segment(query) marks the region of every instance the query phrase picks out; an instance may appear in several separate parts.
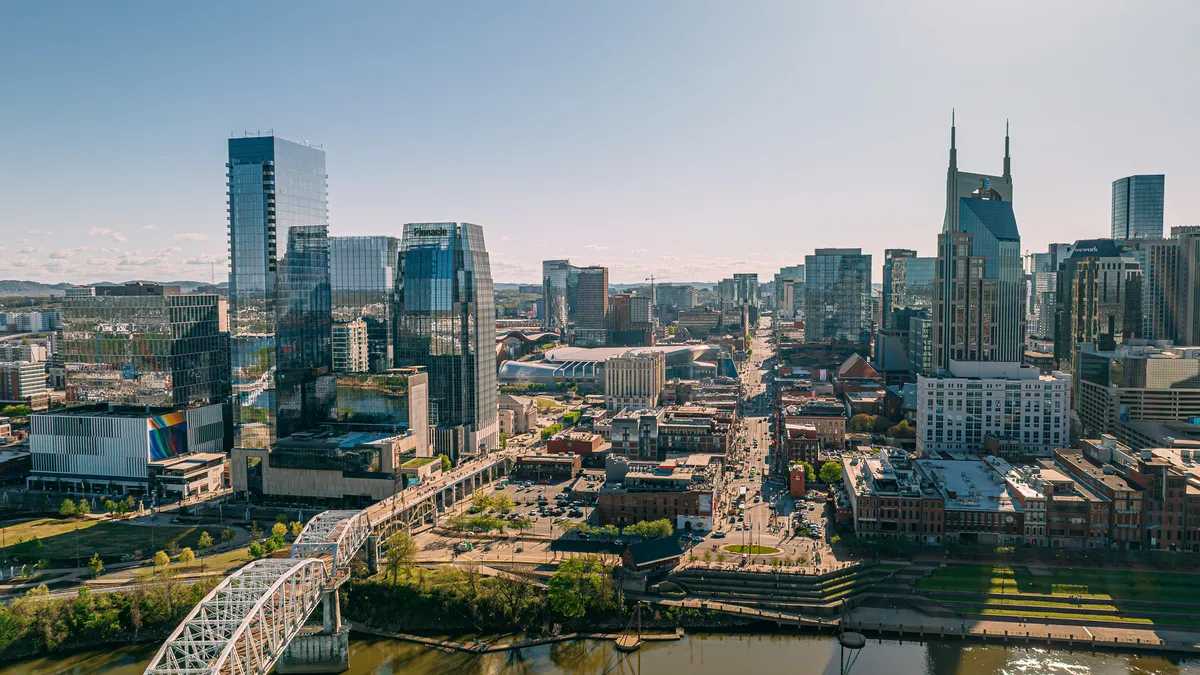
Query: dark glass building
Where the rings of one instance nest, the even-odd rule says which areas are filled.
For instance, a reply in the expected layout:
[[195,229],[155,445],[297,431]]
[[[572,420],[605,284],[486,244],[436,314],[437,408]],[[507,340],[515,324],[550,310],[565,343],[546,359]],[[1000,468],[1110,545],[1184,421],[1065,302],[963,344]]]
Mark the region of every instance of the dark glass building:
[[399,259],[394,344],[396,366],[424,366],[429,378],[429,420],[433,433],[435,451],[456,459],[497,447],[499,430],[497,407],[494,294],[489,260],[480,226],[466,223],[406,223]]
[[819,249],[805,259],[805,341],[811,343],[830,341],[865,345],[870,343],[872,322],[871,279],[871,256],[862,254],[861,249]]
[[1153,238],[1162,238],[1164,233],[1164,208],[1165,176],[1161,174],[1155,175],[1137,175],[1121,178],[1112,183],[1111,239],[1118,240]]
[[882,328],[907,330],[907,316],[898,322],[894,315],[897,310],[906,309],[928,309],[932,307],[936,274],[936,257],[917,257],[917,251],[905,249],[886,249],[883,270],[882,299]]
[[542,263],[543,277],[543,321],[545,330],[566,335],[568,325],[574,321],[578,303],[577,286],[579,268],[571,265],[569,260],[547,260]]
[[[331,291],[335,339],[335,370],[339,372],[381,372],[391,367],[394,359],[391,328],[400,240],[394,237],[382,236],[329,237]],[[354,349],[365,350],[365,368],[350,366]],[[346,350],[345,363],[339,356]],[[353,324],[360,319],[363,325]]]
[[239,442],[246,447],[266,447],[278,438],[333,418],[336,388],[332,372],[332,344],[326,172],[324,150],[270,136],[229,139],[228,173],[231,268],[229,288],[232,374]]

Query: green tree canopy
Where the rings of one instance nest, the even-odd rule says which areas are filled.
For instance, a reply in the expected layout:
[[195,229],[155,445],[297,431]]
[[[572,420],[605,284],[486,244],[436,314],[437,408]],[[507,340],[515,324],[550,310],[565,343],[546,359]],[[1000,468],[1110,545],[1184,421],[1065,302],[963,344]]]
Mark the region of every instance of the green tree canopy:
[[272,527],[272,537],[282,540],[288,532],[288,528],[286,524],[277,521]]
[[437,457],[440,458],[441,465],[441,469],[443,472],[447,472],[451,471],[453,467],[452,463],[450,459],[447,455],[443,454],[438,454]]
[[211,535],[206,531],[202,531],[197,542],[197,547],[202,550],[203,550],[213,547],[213,540]]
[[189,566],[195,561],[195,555],[193,551],[190,547],[184,547],[179,554],[179,562],[184,566]]
[[418,548],[413,538],[407,532],[398,532],[388,537],[385,542],[386,558],[386,570],[390,577],[394,586],[401,571],[409,572],[415,560],[418,552]]
[[819,478],[822,482],[831,484],[841,482],[843,473],[842,466],[838,463],[833,461],[829,461],[822,464],[819,474]]
[[102,560],[98,554],[99,553],[94,553],[94,554],[88,563],[88,568],[93,577],[95,577],[102,573],[104,568]]
[[64,499],[60,505],[58,512],[60,516],[69,517],[76,515],[76,507],[74,502],[70,499]]
[[161,550],[155,553],[153,561],[155,569],[160,571],[165,570],[170,561],[168,554],[164,551]]
[[611,569],[602,563],[596,555],[569,558],[563,562],[547,583],[547,590],[550,607],[556,614],[568,618],[581,618],[589,611],[609,609],[613,604],[614,594],[610,579]]
[[541,440],[547,440],[563,429],[562,423],[554,423],[541,430],[540,434]]
[[78,500],[76,506],[75,511],[77,515],[87,515],[91,513],[91,506],[89,502],[84,497]]

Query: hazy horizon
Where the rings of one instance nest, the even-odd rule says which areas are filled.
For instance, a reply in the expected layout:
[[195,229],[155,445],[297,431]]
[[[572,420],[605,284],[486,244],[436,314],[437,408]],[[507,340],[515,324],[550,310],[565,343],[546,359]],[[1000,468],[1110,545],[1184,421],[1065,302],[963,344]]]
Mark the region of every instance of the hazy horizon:
[[325,6],[317,3],[203,4],[6,5],[0,12],[0,52],[8,66],[0,81],[8,95],[3,129],[7,160],[0,169],[0,277],[49,283],[134,279],[226,278],[225,139],[233,132],[273,130],[285,138],[322,143],[327,154],[331,235],[400,234],[403,222],[466,221],[482,224],[496,282],[537,283],[544,258],[609,266],[612,283],[694,281],[756,271],[762,281],[821,247],[859,247],[873,256],[877,284],[884,248],[911,248],[932,256],[943,217],[950,111],[957,108],[959,167],[966,171],[1000,173],[1005,120],[1011,120],[1014,205],[1025,251],[1044,251],[1048,243],[1108,236],[1111,181],[1130,174],[1166,173],[1166,227],[1200,223],[1200,208],[1185,190],[1200,179],[1193,64],[1200,62],[1200,7],[1191,3],[1013,2],[980,13],[937,2],[815,4],[672,2],[563,4],[536,2]]

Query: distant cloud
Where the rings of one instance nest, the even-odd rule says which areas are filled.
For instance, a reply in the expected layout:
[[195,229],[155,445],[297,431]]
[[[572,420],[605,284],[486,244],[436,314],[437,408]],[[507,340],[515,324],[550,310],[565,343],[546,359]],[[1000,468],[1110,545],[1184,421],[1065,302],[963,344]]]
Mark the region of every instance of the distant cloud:
[[28,231],[28,234],[38,236],[53,236],[53,231],[33,229]]
[[208,235],[197,233],[178,233],[173,236],[177,240],[200,241],[204,241],[208,239]]
[[635,248],[630,252],[635,253],[644,253],[648,252],[648,249],[644,248]]
[[508,236],[502,236],[501,239],[503,241],[510,241],[510,237]]
[[115,241],[122,242],[128,241],[128,238],[120,232],[107,228],[92,227],[88,232],[88,236],[102,236],[111,238]]
[[186,259],[182,262],[186,265],[200,265],[225,264],[227,257],[214,254],[202,254],[194,258]]
[[155,253],[159,255],[167,255],[183,251],[182,247],[176,246],[170,246],[162,248],[155,249]]
[[52,259],[64,260],[70,258],[70,250],[64,249],[55,252],[51,252],[48,256],[51,260]]
[[29,254],[36,253],[42,249],[38,247],[27,246],[19,250],[19,254]]
[[666,261],[675,261],[679,259],[678,257],[672,256],[660,256],[659,260]]
[[600,245],[594,244],[589,244],[582,247],[586,250],[608,250],[612,247]]
[[141,227],[143,228],[141,229],[149,230],[153,230],[157,229],[155,225],[145,225]]

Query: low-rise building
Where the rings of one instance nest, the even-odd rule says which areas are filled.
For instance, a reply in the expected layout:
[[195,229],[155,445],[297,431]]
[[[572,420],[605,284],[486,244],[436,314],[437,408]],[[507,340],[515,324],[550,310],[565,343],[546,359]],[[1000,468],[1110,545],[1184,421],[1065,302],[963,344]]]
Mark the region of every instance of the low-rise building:
[[512,472],[513,478],[525,480],[544,481],[566,480],[575,476],[582,470],[581,456],[573,453],[554,454],[528,453],[518,457]]
[[843,480],[853,517],[854,532],[861,536],[902,536],[914,541],[939,544],[945,531],[943,511],[944,499],[933,483],[925,478],[905,451],[895,448],[873,448],[863,447],[856,453],[842,458]]
[[711,455],[697,455],[692,457],[653,462],[632,461],[622,457],[610,457],[606,464],[606,481],[597,498],[596,512],[600,523],[624,526],[638,522],[669,519],[677,530],[712,530],[714,522],[714,506],[718,501],[722,470],[721,458]]
[[1111,547],[1124,550],[1138,550],[1142,548],[1143,530],[1143,492],[1126,478],[1118,474],[1114,466],[1101,464],[1099,460],[1089,459],[1083,451],[1075,449],[1059,449],[1054,452],[1055,465],[1064,473],[1104,499],[1109,512],[1107,538]]
[[197,495],[216,493],[224,488],[227,469],[227,456],[223,453],[193,453],[164,459],[152,461],[149,466],[152,489],[161,496],[179,499]]
[[538,412],[536,404],[531,397],[527,397],[501,393],[498,398],[499,411],[510,411],[512,415],[510,428],[500,430],[510,436],[531,432],[537,429],[538,421]]
[[548,440],[546,446],[547,452],[554,454],[573,454],[579,456],[587,463],[594,458],[602,459],[612,447],[610,443],[605,442],[602,436],[598,434],[585,432],[560,432]]
[[961,454],[962,459],[921,459],[914,462],[937,491],[941,493],[945,511],[945,534],[947,539],[987,545],[1019,545],[1024,535],[1024,511],[1021,504],[1009,491],[1005,478],[1012,470],[1011,465],[996,457],[979,458]]

